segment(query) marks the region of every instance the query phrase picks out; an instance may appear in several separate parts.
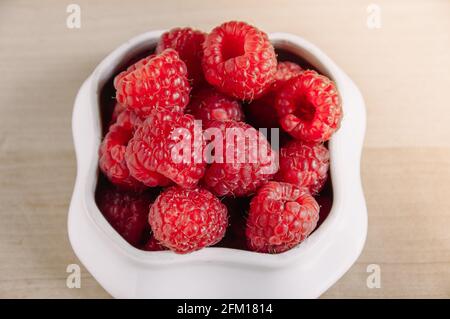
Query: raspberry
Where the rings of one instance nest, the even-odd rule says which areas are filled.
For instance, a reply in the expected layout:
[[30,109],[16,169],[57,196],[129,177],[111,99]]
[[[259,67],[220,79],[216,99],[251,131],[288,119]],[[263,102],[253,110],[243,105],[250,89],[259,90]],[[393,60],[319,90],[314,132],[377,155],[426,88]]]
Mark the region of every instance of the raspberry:
[[301,73],[303,70],[300,66],[292,62],[280,62],[277,66],[277,71],[275,74],[275,81],[272,85],[269,92],[259,99],[255,100],[246,107],[246,113],[252,125],[258,128],[275,128],[279,127],[278,118],[273,115],[277,113],[274,108],[276,93],[283,84],[293,77]]
[[275,107],[278,113],[280,123],[283,129],[295,138],[312,142],[322,142],[328,140],[335,131],[339,128],[342,112],[340,99],[336,88],[333,82],[326,77],[321,75],[314,71],[308,70],[289,80],[279,91],[276,98]]
[[152,56],[142,59],[120,74],[115,78],[114,82],[116,90],[116,98],[119,103],[133,110],[143,117],[147,116],[153,109],[163,107],[171,108],[175,111],[182,111],[188,103],[190,90],[185,62],[181,61],[176,51],[172,49],[168,49],[156,56]]
[[[275,154],[264,135],[249,125],[243,122],[227,121],[224,122],[215,120],[208,123],[208,128],[205,132],[206,135],[211,134],[216,137],[209,143],[214,146],[214,160],[206,170],[203,181],[207,188],[218,196],[246,196],[252,193],[261,185],[269,180],[276,172],[277,167],[275,159]],[[218,131],[223,139],[216,142],[217,137],[214,130]]]
[[223,237],[227,227],[227,208],[212,194],[203,188],[198,188],[190,190],[177,187],[171,187],[162,193],[156,200],[150,209],[149,220],[155,238],[159,241],[166,247],[178,253],[188,253],[218,243]]
[[322,188],[327,178],[327,174],[329,166],[329,151],[324,145],[308,143],[296,140],[287,143],[284,147],[281,148],[279,156],[279,170],[275,178],[276,180],[293,184],[299,187],[306,187],[313,195],[319,192]]
[[146,193],[139,194],[134,192],[122,191],[116,188],[110,187],[100,189],[96,194],[96,201],[99,209],[114,229],[129,243],[134,246],[138,246],[144,237],[146,231],[148,231],[148,218],[149,208],[152,202],[152,197],[150,194]]
[[[190,115],[185,115],[165,109],[154,110],[136,131],[133,137],[128,144],[126,151],[126,161],[132,176],[143,183],[148,186],[166,186],[156,181],[153,174],[157,173],[162,175],[183,187],[193,188],[204,174],[205,168],[205,164],[202,159],[202,154],[198,157],[197,151],[203,149],[204,141],[202,134],[201,126],[198,128],[199,132],[195,132],[196,128],[194,121],[194,117]],[[189,148],[184,154],[184,149],[177,149],[183,146],[182,143]]]
[[167,248],[162,245],[161,244],[161,243],[156,240],[154,236],[151,236],[149,240],[143,245],[142,249],[146,251],[160,251],[167,250]]
[[153,54],[152,54],[144,58],[140,59],[136,62],[130,65],[126,70],[119,73],[114,79],[113,84],[115,88],[117,88],[119,84],[120,81],[126,76],[145,65],[157,55]]
[[140,120],[132,111],[126,110],[121,113],[114,124],[110,127],[100,146],[99,153],[99,166],[101,170],[113,184],[129,189],[139,189],[143,187],[141,183],[131,176],[125,160],[125,152],[127,144],[132,137],[135,130],[136,126],[140,124]]
[[236,100],[225,95],[212,88],[202,88],[193,95],[187,108],[186,112],[192,114],[195,118],[206,122],[210,120],[222,120],[220,121],[229,120],[242,121],[244,117],[240,103]]
[[315,228],[319,217],[319,207],[316,201],[306,190],[287,183],[269,182],[259,189],[257,193],[251,202],[246,231],[247,243],[250,250],[265,253],[280,253],[289,250],[304,240]]
[[261,96],[267,91],[274,80],[277,62],[275,52],[266,34],[254,27],[242,22],[231,21],[223,24],[215,28],[207,37],[203,45],[204,53],[202,64],[206,80],[211,84],[223,92],[242,100],[250,101]]
[[287,61],[283,61],[285,62],[279,62],[277,66],[277,71],[275,74],[275,81],[272,86],[272,90],[276,90],[289,80],[295,76],[299,75],[300,74],[304,71],[302,67],[299,65],[295,63]]
[[185,62],[188,74],[188,78],[192,81],[193,85],[197,85],[205,81],[201,64],[203,53],[202,45],[205,39],[206,34],[200,31],[189,28],[175,28],[167,32],[163,33],[159,41],[156,49],[156,53],[161,53],[166,49],[171,48],[177,51],[181,60]]

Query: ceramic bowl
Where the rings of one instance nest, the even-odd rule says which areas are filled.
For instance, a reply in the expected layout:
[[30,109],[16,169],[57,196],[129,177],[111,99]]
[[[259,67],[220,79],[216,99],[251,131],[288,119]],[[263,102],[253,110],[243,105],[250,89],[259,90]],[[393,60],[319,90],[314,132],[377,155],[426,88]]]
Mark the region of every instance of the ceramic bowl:
[[276,48],[287,50],[307,61],[322,73],[333,79],[338,87],[342,100],[344,115],[340,130],[334,135],[329,143],[331,161],[330,170],[333,192],[333,204],[328,216],[309,238],[297,247],[281,254],[264,254],[228,248],[213,247],[182,255],[168,251],[154,252],[141,251],[128,244],[109,224],[96,206],[94,195],[98,173],[98,148],[101,141],[101,124],[99,108],[99,95],[104,83],[117,72],[119,66],[140,52],[154,47],[163,31],[152,31],[137,36],[117,48],[100,63],[80,88],[74,106],[72,124],[77,163],[77,175],[68,217],[68,231],[71,244],[78,258],[102,287],[114,297],[123,298],[316,298],[337,281],[353,264],[363,248],[367,231],[367,212],[361,183],[360,161],[366,122],[364,102],[359,90],[349,77],[321,50],[301,37],[285,33],[275,33],[268,35]]

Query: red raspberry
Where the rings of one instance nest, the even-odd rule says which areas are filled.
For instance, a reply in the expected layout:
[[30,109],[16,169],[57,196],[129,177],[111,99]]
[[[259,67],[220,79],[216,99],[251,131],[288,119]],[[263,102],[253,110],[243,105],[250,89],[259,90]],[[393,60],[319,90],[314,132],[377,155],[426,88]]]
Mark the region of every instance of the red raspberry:
[[272,86],[272,90],[276,90],[289,80],[295,76],[299,75],[300,74],[304,71],[302,67],[296,63],[287,61],[282,61],[284,62],[279,62],[277,66],[277,71],[275,75],[275,81]]
[[[202,158],[202,152],[204,144],[201,127],[197,127],[194,122],[194,117],[190,115],[185,115],[164,109],[154,110],[136,131],[133,138],[130,141],[126,150],[126,160],[132,176],[146,185],[151,186],[165,186],[160,183],[155,184],[154,173],[160,174],[173,181],[182,187],[193,188],[198,182],[203,175],[205,170],[205,164]],[[190,149],[184,153],[183,145]]]
[[328,140],[335,131],[339,128],[342,112],[340,99],[336,88],[333,82],[326,77],[321,75],[314,71],[308,70],[289,80],[281,89],[277,95],[275,105],[282,128],[294,137],[305,141],[316,142],[322,142]]
[[249,249],[254,251],[266,253],[280,253],[289,250],[304,240],[315,228],[319,217],[319,207],[316,201],[305,189],[301,189],[291,184],[275,182],[269,182],[259,189],[257,193],[250,203],[250,209],[248,217],[246,232],[247,241]]
[[275,81],[272,85],[269,92],[259,99],[255,100],[246,107],[246,113],[252,125],[258,128],[275,128],[279,127],[278,119],[274,108],[276,93],[283,84],[293,77],[300,74],[303,70],[300,66],[292,62],[280,62],[277,66],[277,71],[275,74]]
[[279,155],[279,170],[275,178],[276,180],[293,184],[299,187],[308,189],[313,196],[321,190],[327,179],[327,174],[329,166],[329,162],[330,158],[328,149],[323,145],[304,142],[295,140],[289,142],[283,147],[281,149]]
[[140,194],[132,192],[122,191],[118,189],[110,187],[100,189],[96,194],[96,201],[99,209],[114,229],[128,242],[134,246],[138,246],[144,237],[146,231],[148,231],[148,218],[149,208],[152,202],[152,196],[147,193]]
[[101,170],[113,184],[129,189],[140,189],[144,186],[140,182],[131,176],[125,160],[125,152],[127,144],[132,137],[135,130],[136,126],[140,124],[140,120],[132,111],[126,110],[121,113],[117,119],[116,123],[111,126],[110,127],[100,146],[99,153],[99,166]]
[[115,88],[119,87],[119,83],[123,78],[136,70],[141,68],[145,65],[157,55],[153,54],[152,54],[144,58],[140,59],[136,62],[130,65],[126,70],[119,73],[114,79],[113,83]]
[[168,49],[156,56],[144,58],[116,77],[114,82],[116,90],[116,98],[118,102],[126,107],[136,111],[139,115],[145,117],[155,108],[165,107],[173,109],[175,111],[183,111],[189,100],[190,87],[187,78],[187,72],[185,63],[181,61],[176,51],[172,49]]
[[177,51],[181,60],[185,62],[188,73],[188,78],[193,81],[193,85],[197,85],[203,82],[204,80],[203,72],[201,64],[203,53],[202,45],[205,39],[206,34],[200,31],[189,28],[175,28],[167,32],[163,33],[159,41],[156,49],[156,53],[161,53],[166,49],[171,48]]
[[[208,144],[214,146],[214,157],[212,163],[206,170],[203,180],[204,184],[214,193],[218,196],[246,196],[254,192],[261,185],[273,177],[277,169],[277,165],[274,152],[264,135],[249,125],[243,122],[227,121],[224,122],[215,120],[209,122],[207,130],[205,130],[205,135],[214,135],[214,139]],[[222,140],[218,139],[214,131],[218,131]]]
[[238,101],[223,94],[212,88],[202,88],[193,95],[186,111],[194,116],[195,118],[206,122],[210,120],[222,120],[220,121],[228,120],[243,121],[244,117],[241,105]]
[[205,189],[199,188],[191,190],[185,189],[178,187],[171,187],[162,193],[156,200],[150,209],[149,220],[155,238],[159,241],[166,247],[178,253],[188,253],[218,243],[224,236],[227,226],[227,211],[226,206],[221,203],[219,199]]
[[161,244],[161,243],[156,240],[154,236],[151,236],[149,240],[143,245],[142,249],[146,251],[159,251],[168,250],[167,248],[162,245]]
[[266,34],[258,29],[243,22],[232,21],[223,24],[216,28],[207,36],[203,46],[204,48],[204,55],[202,64],[206,80],[211,84],[223,92],[239,99],[251,101],[263,95],[270,87],[274,80],[277,62],[274,49]]

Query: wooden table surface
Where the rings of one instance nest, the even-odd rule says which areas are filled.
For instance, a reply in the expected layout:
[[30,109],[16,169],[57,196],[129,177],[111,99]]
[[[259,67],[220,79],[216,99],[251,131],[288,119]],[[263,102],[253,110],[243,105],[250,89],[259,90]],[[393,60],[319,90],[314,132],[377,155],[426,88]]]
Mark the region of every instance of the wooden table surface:
[[[332,1],[236,1],[236,6],[229,0],[201,1],[136,1],[132,4],[124,1],[1,1],[0,9],[0,297],[36,298],[105,298],[110,297],[83,268],[81,289],[66,288],[67,264],[79,263],[70,246],[67,235],[67,213],[76,171],[71,132],[72,105],[78,88],[100,60],[118,45],[135,35],[148,30],[188,25],[207,30],[224,21],[235,19],[248,21],[268,32],[281,31],[296,33],[315,43],[331,56],[359,86],[367,103],[368,125],[362,164],[362,173],[369,214],[368,238],[363,252],[356,263],[323,297],[327,298],[408,297],[450,297],[450,1],[375,1],[381,11],[381,28],[373,29],[367,26],[369,1],[347,1],[345,6]],[[81,5],[81,29],[69,29],[66,25],[66,8],[71,2]],[[369,289],[366,284],[369,264],[378,264],[381,270],[381,287]]]

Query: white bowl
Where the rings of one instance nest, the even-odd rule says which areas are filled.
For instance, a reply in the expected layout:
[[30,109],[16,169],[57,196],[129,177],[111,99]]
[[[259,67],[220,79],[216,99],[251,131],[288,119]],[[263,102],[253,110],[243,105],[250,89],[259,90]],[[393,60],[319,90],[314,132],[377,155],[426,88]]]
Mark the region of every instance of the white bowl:
[[342,276],[356,260],[363,248],[367,231],[367,212],[360,177],[360,160],[365,128],[365,105],[359,90],[347,75],[327,56],[318,48],[300,37],[284,33],[272,33],[269,38],[277,48],[285,49],[300,56],[336,82],[342,99],[344,115],[340,130],[334,135],[329,144],[331,159],[331,173],[334,198],[331,211],[319,228],[304,242],[297,247],[281,254],[272,255],[219,247],[206,248],[186,255],[180,255],[169,251],[153,252],[140,251],[127,243],[109,224],[96,206],[94,196],[97,180],[98,147],[101,141],[101,126],[99,110],[99,94],[106,81],[116,72],[119,65],[136,54],[155,45],[163,31],[152,31],[133,38],[116,49],[103,60],[80,88],[75,102],[72,123],[78,170],[68,218],[68,231],[71,244],[79,259],[93,276],[112,296],[122,298],[315,298],[319,296]]

